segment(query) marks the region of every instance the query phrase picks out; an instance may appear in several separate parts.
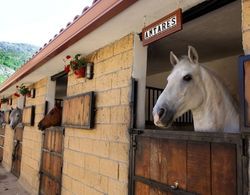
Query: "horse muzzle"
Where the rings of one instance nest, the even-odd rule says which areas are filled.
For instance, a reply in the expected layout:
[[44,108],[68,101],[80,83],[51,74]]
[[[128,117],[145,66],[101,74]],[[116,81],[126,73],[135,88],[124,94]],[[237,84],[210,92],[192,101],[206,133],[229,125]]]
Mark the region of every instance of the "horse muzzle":
[[175,112],[169,109],[161,107],[162,108],[154,108],[153,115],[154,120],[154,124],[159,127],[168,127],[172,124],[174,116],[174,114]]
[[40,122],[39,121],[38,128],[40,130],[45,130],[47,128]]

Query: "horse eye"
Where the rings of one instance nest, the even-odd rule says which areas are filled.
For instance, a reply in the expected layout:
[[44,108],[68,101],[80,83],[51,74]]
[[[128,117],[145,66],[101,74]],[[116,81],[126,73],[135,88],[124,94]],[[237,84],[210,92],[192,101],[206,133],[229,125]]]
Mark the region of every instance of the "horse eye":
[[189,74],[188,74],[184,76],[183,79],[184,81],[188,81],[192,80],[192,76]]

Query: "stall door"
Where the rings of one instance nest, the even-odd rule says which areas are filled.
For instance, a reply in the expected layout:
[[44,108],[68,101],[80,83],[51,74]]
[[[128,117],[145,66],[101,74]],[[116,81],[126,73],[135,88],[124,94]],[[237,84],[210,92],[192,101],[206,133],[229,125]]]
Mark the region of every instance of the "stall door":
[[202,195],[241,195],[242,193],[241,145],[240,136],[228,135],[222,135],[218,136],[213,134],[208,136],[193,132],[184,133],[180,132],[171,132],[167,133],[163,131],[151,130],[145,130],[134,136],[132,144],[134,157],[132,161],[132,173],[133,177],[132,190],[130,194],[143,195],[168,195],[172,194],[193,195],[197,194]]
[[0,162],[2,162],[3,158],[4,143],[5,133],[5,128],[3,125],[0,129]]
[[44,132],[44,138],[42,148],[42,161],[40,171],[40,185],[39,194],[43,194],[48,195],[48,194],[59,195],[61,192],[61,180],[62,176],[63,154],[63,144],[64,134],[63,136],[64,129],[61,127],[53,127],[46,129]]
[[13,145],[12,162],[12,166],[11,171],[15,176],[19,177],[20,175],[21,162],[22,148],[23,132],[23,127],[19,127],[17,126],[14,131],[14,141]]

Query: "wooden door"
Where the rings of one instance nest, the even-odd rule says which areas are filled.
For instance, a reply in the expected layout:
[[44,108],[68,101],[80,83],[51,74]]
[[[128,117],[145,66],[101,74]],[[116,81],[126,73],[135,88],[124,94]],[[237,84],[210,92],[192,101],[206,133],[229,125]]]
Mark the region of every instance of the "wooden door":
[[149,132],[149,134],[135,136],[134,148],[134,154],[135,156],[133,161],[134,165],[133,180],[133,189],[131,194],[142,195],[169,195],[175,194],[192,195],[196,194],[205,195],[231,195],[242,194],[241,184],[242,180],[241,174],[240,147],[233,139],[230,141],[227,137],[217,137],[214,142],[212,137],[203,137],[196,136],[192,137],[196,133],[187,132],[185,136],[180,133],[171,137],[161,134],[159,135]]
[[14,131],[14,141],[13,145],[12,162],[12,166],[11,171],[15,176],[19,177],[20,175],[21,162],[22,148],[23,132],[23,127],[19,127],[17,126]]
[[40,169],[40,185],[39,194],[43,194],[47,195],[50,194],[57,195],[61,194],[61,181],[62,177],[63,155],[63,144],[64,134],[63,136],[64,129],[61,127],[53,127],[49,128],[44,131],[44,135],[42,149],[42,161]]
[[5,133],[5,126],[2,126],[0,129],[0,162],[2,162],[3,158],[4,143]]

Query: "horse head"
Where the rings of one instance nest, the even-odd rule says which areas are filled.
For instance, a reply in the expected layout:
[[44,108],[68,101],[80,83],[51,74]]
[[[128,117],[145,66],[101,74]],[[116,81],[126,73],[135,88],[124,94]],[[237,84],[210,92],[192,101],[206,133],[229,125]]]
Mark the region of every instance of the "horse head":
[[61,125],[62,115],[62,107],[60,105],[56,105],[43,119],[39,122],[38,127],[40,130],[45,130],[45,129],[50,127],[53,126],[59,126]]
[[158,126],[162,127],[166,127],[170,126],[173,121],[180,116],[189,110],[193,110],[200,105],[203,99],[203,90],[199,87],[201,82],[200,69],[198,58],[198,54],[196,50],[192,46],[188,46],[188,56],[184,56],[179,59],[171,50],[170,55],[170,61],[173,66],[173,70],[167,79],[167,84],[164,90],[158,99],[153,109],[154,123]]
[[10,114],[10,126],[12,129],[16,129],[15,128],[20,122],[22,122],[22,109],[21,109],[17,107],[18,108],[13,109]]

